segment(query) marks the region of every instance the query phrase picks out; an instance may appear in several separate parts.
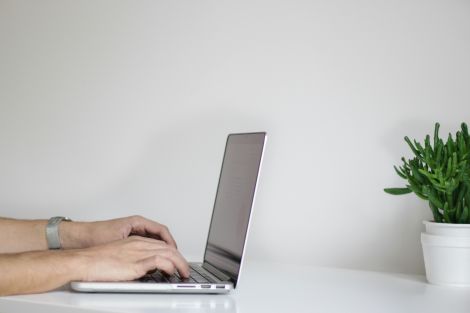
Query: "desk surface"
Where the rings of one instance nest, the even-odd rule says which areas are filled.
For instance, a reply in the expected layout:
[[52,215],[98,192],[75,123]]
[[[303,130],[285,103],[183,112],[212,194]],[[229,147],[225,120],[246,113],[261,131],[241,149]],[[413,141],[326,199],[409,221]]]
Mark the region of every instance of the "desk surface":
[[238,288],[229,295],[168,295],[146,294],[84,294],[72,292],[66,288],[49,293],[33,295],[5,297],[0,298],[0,312],[18,312],[52,313],[57,312],[153,312],[232,312],[236,313],[265,312],[362,312],[401,312],[470,312],[470,288],[444,287],[426,284],[424,276],[417,276],[327,268],[294,266],[266,263],[247,263]]

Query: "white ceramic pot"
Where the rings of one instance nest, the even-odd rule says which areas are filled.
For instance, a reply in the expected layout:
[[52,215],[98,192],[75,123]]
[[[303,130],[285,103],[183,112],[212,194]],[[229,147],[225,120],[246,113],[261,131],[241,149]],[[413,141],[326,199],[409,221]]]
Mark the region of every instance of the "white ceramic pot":
[[466,286],[470,287],[470,224],[453,224],[429,222],[425,221],[426,231],[421,234],[421,239],[425,264],[427,280],[432,284],[452,286]]
[[429,221],[424,221],[423,224],[425,225],[426,233],[434,235],[448,236],[457,237],[470,237],[470,224],[459,224],[437,223]]

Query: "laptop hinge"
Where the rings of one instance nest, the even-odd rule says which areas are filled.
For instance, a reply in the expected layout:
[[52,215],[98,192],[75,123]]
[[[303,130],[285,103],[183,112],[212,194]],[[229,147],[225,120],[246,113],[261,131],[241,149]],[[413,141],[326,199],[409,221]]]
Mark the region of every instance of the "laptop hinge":
[[202,267],[208,271],[217,278],[222,281],[232,281],[230,276],[227,275],[222,272],[212,265],[205,261],[202,265]]

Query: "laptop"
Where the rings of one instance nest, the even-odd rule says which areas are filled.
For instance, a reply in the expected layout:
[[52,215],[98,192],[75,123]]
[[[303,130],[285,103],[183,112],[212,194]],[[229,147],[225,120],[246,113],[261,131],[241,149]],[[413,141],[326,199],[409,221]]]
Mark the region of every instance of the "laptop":
[[190,278],[182,279],[177,273],[170,276],[156,270],[135,281],[115,282],[71,282],[71,289],[82,292],[106,292],[159,293],[202,293],[213,294],[228,293],[237,286],[240,276],[247,237],[265,145],[266,137],[266,132],[240,133],[228,135],[210,225],[203,262],[190,262]]

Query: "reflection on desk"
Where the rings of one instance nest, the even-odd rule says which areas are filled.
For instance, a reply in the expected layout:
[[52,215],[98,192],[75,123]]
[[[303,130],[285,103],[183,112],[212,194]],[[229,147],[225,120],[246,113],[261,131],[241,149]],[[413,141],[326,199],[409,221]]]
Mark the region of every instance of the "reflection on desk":
[[86,295],[71,297],[68,304],[78,307],[88,308],[129,312],[148,312],[152,310],[155,312],[165,312],[169,311],[177,313],[182,312],[217,312],[236,313],[236,303],[232,297],[225,295],[189,295],[175,294],[173,295],[165,294],[84,294]]

